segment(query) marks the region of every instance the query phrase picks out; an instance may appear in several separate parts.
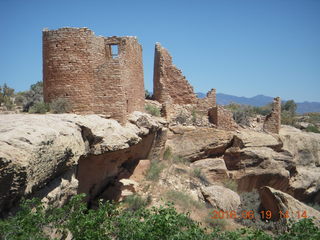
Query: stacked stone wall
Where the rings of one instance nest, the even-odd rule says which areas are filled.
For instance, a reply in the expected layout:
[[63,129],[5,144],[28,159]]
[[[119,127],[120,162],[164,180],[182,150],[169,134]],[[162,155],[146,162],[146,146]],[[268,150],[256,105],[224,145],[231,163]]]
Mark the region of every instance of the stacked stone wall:
[[[46,102],[50,102],[58,98],[65,98],[71,105],[71,112],[84,114],[93,113],[105,114],[124,123],[128,114],[136,110],[143,111],[144,107],[144,88],[142,54],[142,49],[136,38],[132,37],[111,37],[107,38],[95,36],[93,32],[86,28],[64,28],[51,31],[43,30],[43,69],[44,91],[44,98]],[[112,44],[118,46],[118,55],[114,56],[111,49]]]
[[276,97],[278,98],[274,98],[272,112],[268,115],[266,117],[264,122],[263,129],[267,132],[279,134],[280,129],[281,125],[281,101],[280,97]]
[[209,122],[216,125],[218,128],[226,130],[232,130],[237,128],[237,125],[233,118],[233,116],[232,112],[226,109],[221,106],[216,106],[211,108],[210,108],[208,112]]
[[180,69],[173,65],[172,58],[167,50],[157,43],[155,47],[154,72],[154,87],[153,91],[155,100],[161,103],[184,104],[193,104],[197,103],[197,98],[193,90],[193,87],[191,86],[183,75]]

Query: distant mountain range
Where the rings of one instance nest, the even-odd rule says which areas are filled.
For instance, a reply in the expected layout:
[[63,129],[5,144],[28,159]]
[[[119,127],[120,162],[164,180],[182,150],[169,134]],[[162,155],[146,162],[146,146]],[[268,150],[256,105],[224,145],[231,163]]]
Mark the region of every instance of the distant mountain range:
[[[272,102],[273,101],[273,97],[271,97],[263,95],[258,95],[250,98],[244,97],[240,97],[221,93],[217,93],[217,104],[222,105],[226,105],[232,103],[244,104],[254,106],[263,106]],[[320,102],[306,102],[306,101],[300,103],[296,102],[297,106],[297,112],[300,114],[311,112],[320,112]],[[197,94],[199,98],[203,98],[207,95],[206,94],[199,92]]]

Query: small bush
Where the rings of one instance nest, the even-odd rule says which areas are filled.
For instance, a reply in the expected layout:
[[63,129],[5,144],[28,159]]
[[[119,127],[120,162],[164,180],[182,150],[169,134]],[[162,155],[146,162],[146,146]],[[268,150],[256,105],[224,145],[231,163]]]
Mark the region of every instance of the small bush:
[[205,220],[206,224],[208,224],[210,227],[217,228],[224,230],[226,227],[227,223],[226,219],[214,219],[212,215],[213,209],[208,211],[210,212],[209,213]]
[[166,192],[165,196],[167,200],[174,203],[178,205],[184,210],[191,211],[189,210],[195,207],[198,209],[200,209],[204,207],[204,206],[205,205],[200,202],[193,199],[190,195],[180,191],[172,190],[170,190]]
[[283,110],[281,114],[281,124],[294,126],[296,122],[295,115],[291,114],[293,113],[285,110]]
[[150,202],[151,199],[145,199],[138,195],[134,194],[135,195],[131,195],[125,198],[124,202],[127,206],[127,209],[130,210],[135,211],[142,208],[147,206]]
[[43,102],[43,82],[38,82],[35,84],[31,85],[30,90],[24,92],[20,94],[24,96],[22,97],[25,99],[22,99],[23,103],[23,111],[25,112],[29,112],[29,108],[30,108],[38,102]]
[[166,148],[163,155],[163,159],[166,160],[170,160],[168,159],[172,158],[172,151],[171,147],[166,147]]
[[186,114],[181,111],[176,117],[174,120],[176,122],[180,124],[185,124],[187,122],[188,118],[187,114]]
[[160,111],[156,106],[149,104],[148,103],[145,107],[146,112],[152,115],[153,116],[155,116],[160,117],[161,115]]
[[313,125],[309,125],[305,130],[305,131],[310,132],[316,133],[320,133],[320,131],[317,127]]
[[195,110],[196,109],[193,109],[191,114],[192,118],[192,122],[195,123],[196,123],[197,119],[197,114]]
[[3,99],[4,99],[4,106],[5,106],[8,111],[9,109],[9,111],[14,109],[14,105],[13,102],[10,97],[5,96]]
[[197,178],[204,184],[206,185],[209,184],[209,183],[205,175],[203,174],[201,169],[199,168],[194,168],[192,172],[192,175]]
[[238,187],[238,185],[236,181],[237,180],[232,179],[228,179],[223,181],[223,185],[227,188],[228,188],[236,192]]
[[157,181],[159,178],[160,174],[164,167],[164,165],[158,161],[157,160],[153,160],[151,163],[150,167],[146,175],[146,177],[148,180]]
[[71,108],[69,103],[66,99],[62,98],[58,98],[54,100],[50,103],[50,108],[51,112],[56,113],[64,113],[69,112]]
[[28,112],[31,113],[36,113],[43,114],[49,111],[49,105],[43,102],[37,102],[31,107],[30,107]]
[[179,155],[173,155],[172,158],[172,162],[178,164],[180,163],[185,164],[189,162],[186,160],[186,159]]

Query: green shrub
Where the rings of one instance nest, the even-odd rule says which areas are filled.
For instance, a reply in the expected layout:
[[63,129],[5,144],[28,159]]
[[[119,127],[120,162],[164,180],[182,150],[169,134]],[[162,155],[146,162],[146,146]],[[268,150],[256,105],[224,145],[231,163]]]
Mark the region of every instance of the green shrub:
[[71,108],[69,102],[64,98],[58,98],[54,100],[50,103],[50,108],[51,112],[56,113],[64,113],[69,112]]
[[43,102],[43,82],[40,81],[35,84],[31,85],[30,90],[25,92],[21,93],[22,94],[24,98],[23,103],[23,110],[24,112],[28,112],[30,108],[38,102]]
[[3,103],[7,110],[9,110],[9,111],[14,109],[14,104],[10,97],[4,96],[3,101],[4,99],[4,103]]
[[209,213],[207,217],[206,217],[205,221],[209,226],[214,228],[225,229],[225,228],[227,224],[227,223],[226,219],[215,219],[212,217],[212,213],[214,210],[212,209],[207,211],[209,211]]
[[289,111],[283,110],[281,113],[281,124],[294,126],[296,121],[295,116],[296,115],[294,115]]
[[320,131],[317,127],[313,125],[309,125],[305,130],[305,131],[310,132],[316,133],[320,133]]
[[238,187],[237,181],[233,179],[227,179],[223,181],[223,185],[227,188],[228,188],[236,192]]
[[172,158],[172,163],[175,163],[178,164],[180,163],[185,164],[189,162],[183,157],[179,155],[173,155]]
[[176,204],[186,211],[190,211],[193,207],[196,207],[198,209],[200,209],[204,207],[204,205],[200,202],[193,199],[189,194],[180,191],[172,190],[168,190],[165,195],[166,199],[167,200]]
[[230,110],[233,114],[233,118],[237,124],[246,125],[248,126],[250,122],[249,119],[250,117],[254,116],[255,113],[252,106],[235,104],[234,103],[226,106],[226,108]]
[[209,184],[209,183],[205,175],[203,174],[201,169],[199,168],[194,168],[192,172],[192,175],[197,178],[204,184]]
[[141,195],[133,194],[135,195],[131,195],[125,198],[124,202],[127,206],[127,209],[135,211],[141,208],[145,207],[150,203],[151,199],[149,198],[145,199],[140,196]]
[[171,147],[166,147],[165,152],[164,150],[163,158],[164,160],[168,160],[172,158],[172,151]]
[[164,167],[164,165],[158,161],[157,160],[153,160],[152,162],[151,160],[151,164],[146,175],[146,177],[148,180],[157,181],[159,178],[160,174]]
[[320,239],[320,229],[314,223],[312,218],[306,218],[297,222],[293,222],[289,225],[288,230],[288,231],[274,238],[277,240],[301,239],[305,239],[316,240]]
[[195,123],[196,123],[197,119],[197,114],[195,110],[196,109],[193,109],[191,114],[192,118],[192,122]]
[[[142,207],[135,211],[129,211],[109,202],[104,203],[100,201],[99,206],[96,210],[88,209],[84,200],[84,195],[78,195],[71,198],[69,202],[61,208],[54,208],[49,206],[46,210],[39,200],[35,199],[22,201],[20,209],[16,214],[5,219],[0,219],[0,239],[7,240],[25,240],[29,239],[42,240],[47,240],[52,239],[51,234],[54,231],[60,234],[59,239],[65,239],[69,231],[72,235],[72,239],[79,240],[149,240],[153,239],[158,240],[210,240],[214,239],[225,240],[234,240],[238,239],[245,240],[268,240],[273,239],[278,240],[301,239],[320,239],[320,229],[316,226],[311,218],[304,219],[290,224],[287,232],[272,237],[263,231],[252,228],[244,228],[233,231],[222,231],[221,229],[225,224],[221,221],[216,221],[212,224],[217,228],[211,229],[202,228],[200,224],[190,219],[189,214],[178,213],[171,203],[164,206],[154,207],[147,209]],[[179,193],[175,195],[175,199],[179,198],[187,199],[188,195]]]
[[161,115],[160,111],[156,106],[149,104],[148,103],[145,107],[146,112],[154,116],[160,117]]
[[49,111],[49,105],[43,102],[37,102],[31,107],[30,107],[28,112],[31,113],[38,113],[43,114]]

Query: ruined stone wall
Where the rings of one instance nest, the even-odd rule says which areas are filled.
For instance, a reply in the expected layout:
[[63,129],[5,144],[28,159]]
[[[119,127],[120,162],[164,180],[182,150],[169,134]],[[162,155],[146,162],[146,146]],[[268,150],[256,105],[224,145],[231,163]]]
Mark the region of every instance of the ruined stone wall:
[[216,106],[211,108],[210,108],[208,112],[209,122],[214,124],[220,129],[228,130],[232,130],[237,128],[237,125],[233,118],[233,116],[232,112],[226,109],[221,106]]
[[207,114],[209,109],[216,106],[216,89],[211,89],[207,94],[205,98],[201,99],[197,99],[197,110],[198,112],[202,112],[203,114]]
[[154,84],[153,95],[154,93],[154,99],[161,103],[184,104],[193,104],[197,103],[197,98],[193,90],[193,88],[188,82],[185,77],[179,69],[172,64],[172,58],[167,50],[157,43],[155,47],[154,70],[154,76],[153,80]]
[[[122,123],[126,121],[127,114],[135,110],[143,111],[144,107],[144,90],[142,56],[142,49],[136,38],[132,37],[111,37],[107,38],[95,36],[93,32],[86,28],[64,28],[51,31],[43,30],[43,69],[44,91],[44,98],[47,103],[61,97],[66,99],[72,106],[71,112],[83,114],[96,113],[108,115],[113,118],[118,120]],[[112,55],[112,45],[118,46],[118,56]]]
[[273,107],[272,112],[268,115],[266,117],[263,127],[264,130],[268,132],[273,133],[279,134],[280,129],[281,125],[281,101],[280,97],[275,97],[273,103]]

